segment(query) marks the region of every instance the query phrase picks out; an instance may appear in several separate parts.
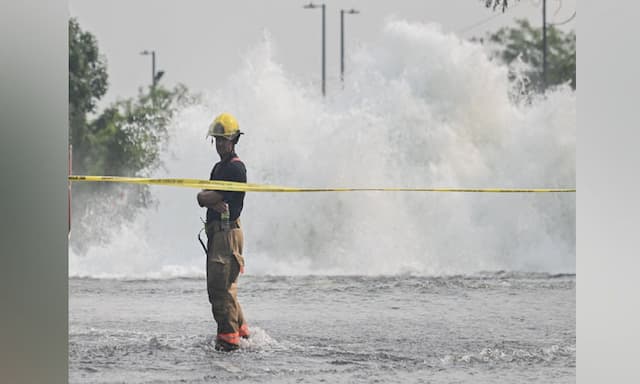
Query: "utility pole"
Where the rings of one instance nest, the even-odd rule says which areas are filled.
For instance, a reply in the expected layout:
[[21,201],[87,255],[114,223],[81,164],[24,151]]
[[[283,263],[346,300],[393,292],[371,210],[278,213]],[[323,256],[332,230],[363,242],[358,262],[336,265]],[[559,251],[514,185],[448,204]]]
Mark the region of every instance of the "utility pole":
[[542,81],[542,85],[543,91],[546,90],[547,78],[547,49],[546,26],[547,26],[546,19],[546,0],[542,0],[543,23],[543,39],[542,45],[543,43],[543,60]]
[[[345,11],[346,10],[342,9],[340,10],[341,16],[341,73],[340,77],[343,84],[344,82],[344,17]],[[351,14],[357,14],[360,12],[354,9],[350,9],[349,11],[346,11],[346,13]]]
[[320,5],[316,5],[311,2],[307,5],[303,6],[303,8],[310,9],[318,8],[322,8],[322,92],[323,98],[326,94],[325,82],[326,74],[326,56],[325,51],[326,53],[325,44],[325,12],[326,8],[324,3]]

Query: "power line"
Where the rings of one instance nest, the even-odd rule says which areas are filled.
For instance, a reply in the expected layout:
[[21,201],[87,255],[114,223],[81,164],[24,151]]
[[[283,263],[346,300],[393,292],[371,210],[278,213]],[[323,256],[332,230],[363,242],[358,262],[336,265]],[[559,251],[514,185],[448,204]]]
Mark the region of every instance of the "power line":
[[[554,26],[564,25],[565,24],[569,22],[574,19],[576,15],[576,11],[574,11],[574,13],[566,20],[562,22],[555,22],[557,23],[551,22],[547,23],[547,25]],[[563,4],[562,0],[557,0],[558,4],[558,7],[554,13],[554,17],[558,15],[558,14],[562,8]]]
[[555,16],[559,13],[562,8],[562,0],[557,0],[558,2],[558,7],[554,13],[554,17]]
[[571,21],[576,17],[577,11],[574,11],[573,15],[566,20],[562,22],[556,23],[546,23],[549,25],[554,26],[558,26],[566,24]]

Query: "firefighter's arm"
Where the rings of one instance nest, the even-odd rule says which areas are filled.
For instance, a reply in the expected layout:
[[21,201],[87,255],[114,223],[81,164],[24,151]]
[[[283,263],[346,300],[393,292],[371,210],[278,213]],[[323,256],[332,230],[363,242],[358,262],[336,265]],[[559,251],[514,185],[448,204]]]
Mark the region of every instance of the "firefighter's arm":
[[217,191],[207,190],[203,190],[198,193],[197,198],[198,203],[200,207],[204,207],[213,209],[217,210],[223,201],[223,195]]

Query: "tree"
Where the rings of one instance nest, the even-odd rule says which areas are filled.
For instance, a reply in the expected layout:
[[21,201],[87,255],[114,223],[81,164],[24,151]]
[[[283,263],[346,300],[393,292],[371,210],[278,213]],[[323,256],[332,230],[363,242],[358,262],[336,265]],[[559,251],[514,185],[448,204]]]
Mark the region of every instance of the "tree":
[[[505,27],[488,36],[488,40],[492,45],[493,54],[513,68],[518,58],[526,67],[524,74],[528,79],[530,89],[539,91],[543,89],[542,78],[542,28],[533,28],[527,20],[516,20],[517,27]],[[566,33],[550,25],[547,29],[547,75],[546,86],[552,86],[567,83],[574,89],[576,88],[576,36],[574,31]]]
[[103,175],[144,176],[160,166],[160,152],[167,145],[168,133],[167,128],[177,110],[194,101],[194,97],[188,94],[187,88],[183,85],[179,85],[172,89],[167,89],[161,86],[156,86],[151,93],[140,92],[137,97],[117,101],[109,106],[94,120],[87,125],[90,149],[82,160],[84,167],[90,174]]
[[[82,31],[76,19],[70,19],[69,26],[69,141],[73,146],[73,172],[78,174],[125,176],[147,176],[161,165],[160,158],[161,151],[168,145],[168,127],[175,113],[186,105],[197,102],[197,96],[191,95],[183,84],[169,90],[158,84],[145,92],[141,89],[136,97],[116,101],[100,112],[96,110],[97,102],[108,90],[106,59],[100,54],[96,39],[91,33]],[[153,203],[147,186],[104,183],[73,184],[73,230],[85,239],[104,240],[109,237],[105,227],[119,225],[135,217],[139,209]],[[74,248],[81,248],[86,242],[74,243]],[[97,117],[89,120],[89,113]]]
[[82,31],[77,20],[73,18],[69,20],[69,140],[74,149],[74,164],[80,164],[80,160],[84,155],[83,150],[88,147],[87,126],[87,114],[95,111],[97,101],[107,92],[108,78],[105,58],[100,54],[95,37],[91,33]]

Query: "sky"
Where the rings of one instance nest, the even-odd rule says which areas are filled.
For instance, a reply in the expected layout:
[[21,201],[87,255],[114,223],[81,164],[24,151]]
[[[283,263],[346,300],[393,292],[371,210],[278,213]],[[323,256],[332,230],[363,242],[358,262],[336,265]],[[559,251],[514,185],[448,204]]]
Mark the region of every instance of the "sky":
[[[291,0],[181,0],[69,0],[69,16],[77,18],[82,29],[90,32],[97,38],[100,51],[107,60],[110,87],[98,106],[103,107],[119,98],[128,98],[136,95],[140,87],[149,85],[151,81],[151,56],[144,56],[139,53],[144,50],[156,50],[156,69],[166,71],[160,83],[170,87],[181,82],[194,91],[213,91],[229,77],[241,63],[244,54],[261,42],[266,32],[272,38],[276,61],[289,73],[302,81],[319,82],[321,77],[321,59],[322,13],[320,9],[303,9],[309,1]],[[504,13],[486,8],[483,0],[396,0],[392,1],[372,0],[326,0],[326,73],[328,85],[340,75],[340,9],[356,9],[361,13],[354,15],[345,15],[345,57],[348,64],[349,48],[374,42],[381,32],[386,19],[392,18],[422,23],[439,23],[445,32],[454,33],[463,38],[479,37],[505,26],[513,26],[516,19],[528,19],[535,27],[542,24],[542,0],[512,0],[509,9]],[[576,10],[577,0],[547,0],[547,21],[559,23],[569,19]],[[576,30],[576,18],[560,27],[565,31]]]

